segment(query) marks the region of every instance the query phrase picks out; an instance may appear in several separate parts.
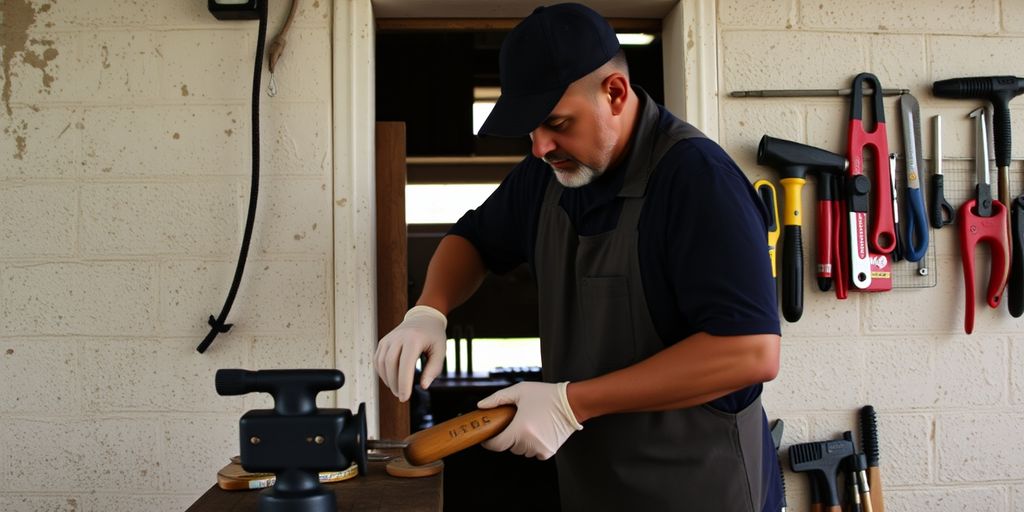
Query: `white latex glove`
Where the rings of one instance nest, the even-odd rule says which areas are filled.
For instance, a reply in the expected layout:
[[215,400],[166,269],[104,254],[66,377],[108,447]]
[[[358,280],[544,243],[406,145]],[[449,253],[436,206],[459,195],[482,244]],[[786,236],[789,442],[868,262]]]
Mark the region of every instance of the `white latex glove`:
[[411,395],[415,366],[421,354],[427,354],[428,359],[421,373],[421,386],[426,389],[442,370],[445,356],[447,339],[446,332],[447,319],[441,312],[429,306],[420,305],[414,307],[407,312],[402,323],[380,340],[375,355],[375,366],[379,376],[398,399],[403,402],[407,401]]
[[516,414],[511,422],[501,433],[482,444],[484,448],[494,451],[502,451],[509,450],[513,453],[545,460],[553,456],[570,435],[583,428],[578,422],[568,402],[566,392],[568,382],[556,383],[522,382],[500,390],[477,403],[477,407],[486,409],[506,404],[515,404],[518,408]]

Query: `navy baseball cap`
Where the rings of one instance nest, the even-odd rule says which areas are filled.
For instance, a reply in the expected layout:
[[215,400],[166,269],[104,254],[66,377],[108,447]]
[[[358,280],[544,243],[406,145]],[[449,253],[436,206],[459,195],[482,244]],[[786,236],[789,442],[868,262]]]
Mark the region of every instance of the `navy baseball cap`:
[[603,17],[588,7],[574,2],[538,7],[533,13],[519,23],[505,39],[500,50],[499,67],[501,94],[495,106],[481,127],[480,134],[513,137],[525,135],[532,131],[547,118],[570,84],[602,66],[619,52],[619,43],[614,31]]

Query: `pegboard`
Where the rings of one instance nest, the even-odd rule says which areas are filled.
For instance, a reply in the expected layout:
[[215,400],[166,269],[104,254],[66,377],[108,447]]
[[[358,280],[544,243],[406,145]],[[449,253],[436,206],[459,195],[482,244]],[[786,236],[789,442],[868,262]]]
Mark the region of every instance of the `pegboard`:
[[[956,210],[965,202],[974,196],[976,183],[975,162],[973,158],[943,158],[943,174],[944,196],[947,202]],[[917,263],[902,261],[893,263],[893,288],[917,288],[934,287],[938,282],[935,245],[935,230],[929,225],[929,249],[923,261],[928,275],[919,275]],[[922,173],[922,188],[927,212],[931,211],[933,159],[925,159]],[[1011,161],[1009,172],[1011,198],[1021,194],[1014,194],[1015,187],[1020,190],[1024,181],[1024,161]],[[905,197],[905,176],[903,159],[897,158],[897,189],[901,206],[901,227],[905,227]],[[993,159],[990,163],[990,183],[993,199],[998,198],[998,172]],[[955,229],[955,223],[944,227],[948,229]]]

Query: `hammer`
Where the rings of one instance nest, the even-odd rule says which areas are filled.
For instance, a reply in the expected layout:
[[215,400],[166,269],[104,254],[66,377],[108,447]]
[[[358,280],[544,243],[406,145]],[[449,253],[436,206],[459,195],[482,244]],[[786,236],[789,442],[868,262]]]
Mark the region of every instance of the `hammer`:
[[779,139],[764,135],[759,143],[757,159],[758,164],[772,167],[780,172],[785,196],[783,215],[784,235],[782,298],[783,315],[789,323],[798,321],[803,313],[803,260],[802,237],[802,188],[806,181],[805,177],[808,172],[822,172],[822,181],[829,179],[826,175],[845,172],[848,163],[845,157],[822,149],[790,141]]

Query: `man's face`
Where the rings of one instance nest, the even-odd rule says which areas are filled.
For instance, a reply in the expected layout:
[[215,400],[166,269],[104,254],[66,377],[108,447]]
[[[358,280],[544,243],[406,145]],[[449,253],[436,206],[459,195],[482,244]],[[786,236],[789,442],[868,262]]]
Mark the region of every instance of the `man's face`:
[[588,184],[605,172],[611,163],[617,136],[616,128],[612,121],[612,113],[606,97],[593,90],[579,90],[574,83],[566,92],[544,122],[531,133],[533,155],[544,160],[553,169],[556,178],[564,187],[575,188]]

